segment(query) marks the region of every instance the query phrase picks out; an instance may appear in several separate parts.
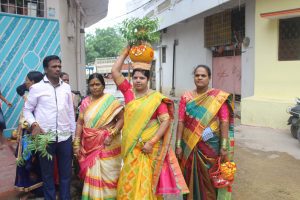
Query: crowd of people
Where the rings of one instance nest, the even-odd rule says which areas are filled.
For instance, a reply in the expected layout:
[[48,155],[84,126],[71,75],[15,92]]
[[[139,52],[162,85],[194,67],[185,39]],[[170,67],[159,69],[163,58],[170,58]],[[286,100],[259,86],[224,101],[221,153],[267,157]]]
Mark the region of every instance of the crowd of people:
[[[154,200],[183,195],[183,199],[208,200],[231,200],[231,191],[226,188],[217,188],[213,185],[209,175],[209,170],[219,159],[223,162],[232,160],[233,150],[233,124],[231,103],[229,94],[220,90],[209,88],[211,73],[210,69],[204,65],[198,66],[193,70],[195,89],[185,92],[181,97],[178,115],[178,123],[175,146],[170,145],[174,136],[172,126],[174,119],[174,102],[159,92],[149,89],[148,84],[150,77],[149,68],[142,63],[133,63],[132,84],[121,73],[122,65],[129,53],[129,46],[120,55],[112,68],[112,77],[125,99],[125,105],[121,104],[113,95],[104,93],[105,83],[103,76],[97,73],[92,74],[88,79],[88,95],[81,101],[78,118],[75,123],[74,98],[70,88],[68,75],[62,72],[62,67],[60,57],[54,55],[46,57],[43,62],[44,74],[36,71],[28,73],[25,83],[17,88],[18,94],[24,98],[24,106],[18,129],[19,136],[16,156],[19,157],[26,146],[26,134],[36,135],[49,132],[53,133],[52,142],[47,147],[47,151],[56,159],[49,159],[38,154],[26,159],[26,164],[17,168],[15,185],[26,194],[23,199],[27,199],[31,195],[41,195],[47,200],[55,200],[57,194],[55,181],[58,177],[59,198],[63,200],[71,199],[70,190],[73,154],[80,166],[78,176],[83,180],[82,199]],[[5,128],[2,112],[0,109],[0,121],[1,129]],[[12,105],[0,94],[1,99],[7,104]]]

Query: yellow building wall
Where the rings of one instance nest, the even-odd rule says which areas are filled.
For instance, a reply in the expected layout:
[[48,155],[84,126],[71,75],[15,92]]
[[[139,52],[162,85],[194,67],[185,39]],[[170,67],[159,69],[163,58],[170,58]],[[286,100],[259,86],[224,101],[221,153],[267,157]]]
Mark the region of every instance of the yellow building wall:
[[267,19],[260,17],[261,13],[273,12],[283,10],[298,8],[300,7],[300,0],[256,0],[255,13],[255,69],[254,92],[254,96],[242,99],[241,108],[242,120],[242,124],[255,125],[276,128],[287,128],[286,122],[288,118],[288,114],[286,112],[286,108],[294,103],[293,99],[298,96],[300,96],[300,61],[278,61],[278,53],[279,21],[278,19]]

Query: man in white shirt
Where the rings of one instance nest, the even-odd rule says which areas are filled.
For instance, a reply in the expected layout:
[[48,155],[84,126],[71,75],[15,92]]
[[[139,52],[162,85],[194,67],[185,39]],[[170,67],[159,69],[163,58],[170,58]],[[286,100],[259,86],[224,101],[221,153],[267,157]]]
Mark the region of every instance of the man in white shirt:
[[[56,155],[58,162],[60,199],[65,200],[71,199],[70,194],[71,169],[72,155],[72,135],[75,131],[75,123],[74,112],[70,85],[65,83],[60,79],[61,69],[61,61],[59,57],[55,55],[51,55],[46,57],[43,61],[43,65],[45,73],[43,80],[35,84],[30,88],[27,100],[24,107],[24,116],[26,120],[31,126],[33,135],[46,133],[50,131],[53,135],[53,142],[48,147],[47,151],[52,155]],[[44,195],[46,200],[55,200],[56,196],[54,180],[54,160],[49,160],[45,157],[39,156],[39,158],[42,174]]]

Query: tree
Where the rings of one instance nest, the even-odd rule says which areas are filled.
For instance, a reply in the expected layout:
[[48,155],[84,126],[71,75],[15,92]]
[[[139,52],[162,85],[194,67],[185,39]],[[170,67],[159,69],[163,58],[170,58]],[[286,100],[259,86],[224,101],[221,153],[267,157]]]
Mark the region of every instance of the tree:
[[102,29],[96,29],[95,34],[87,34],[85,38],[86,44],[86,61],[87,63],[94,62],[96,57],[97,58],[110,57],[114,57],[118,56],[121,50],[124,46],[125,45],[125,41],[122,37],[117,31],[116,29],[109,27],[110,28]]

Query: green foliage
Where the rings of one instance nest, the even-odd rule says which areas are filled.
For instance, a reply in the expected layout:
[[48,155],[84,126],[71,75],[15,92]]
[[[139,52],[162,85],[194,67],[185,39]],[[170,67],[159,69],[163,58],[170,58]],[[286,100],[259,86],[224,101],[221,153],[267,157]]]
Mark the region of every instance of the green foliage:
[[86,48],[86,61],[87,63],[94,62],[95,58],[114,57],[118,56],[125,44],[125,42],[121,35],[118,33],[116,29],[112,28],[108,28],[104,29],[96,29],[95,34],[87,34],[85,38]]
[[52,143],[51,139],[55,136],[55,133],[51,132],[48,132],[44,134],[39,134],[34,136],[30,135],[26,135],[24,139],[26,139],[28,142],[27,148],[23,150],[22,156],[19,158],[18,158],[16,162],[18,166],[23,166],[25,163],[25,159],[28,155],[38,153],[43,157],[47,157],[49,159],[47,160],[52,160],[52,155],[48,153],[47,148],[47,146],[51,143]]
[[120,31],[124,38],[126,39],[130,46],[134,45],[138,45],[142,43],[142,42],[153,43],[159,41],[160,37],[160,33],[157,30],[159,26],[158,19],[151,19],[147,17],[143,17],[145,18],[133,18],[124,20],[119,28]]

